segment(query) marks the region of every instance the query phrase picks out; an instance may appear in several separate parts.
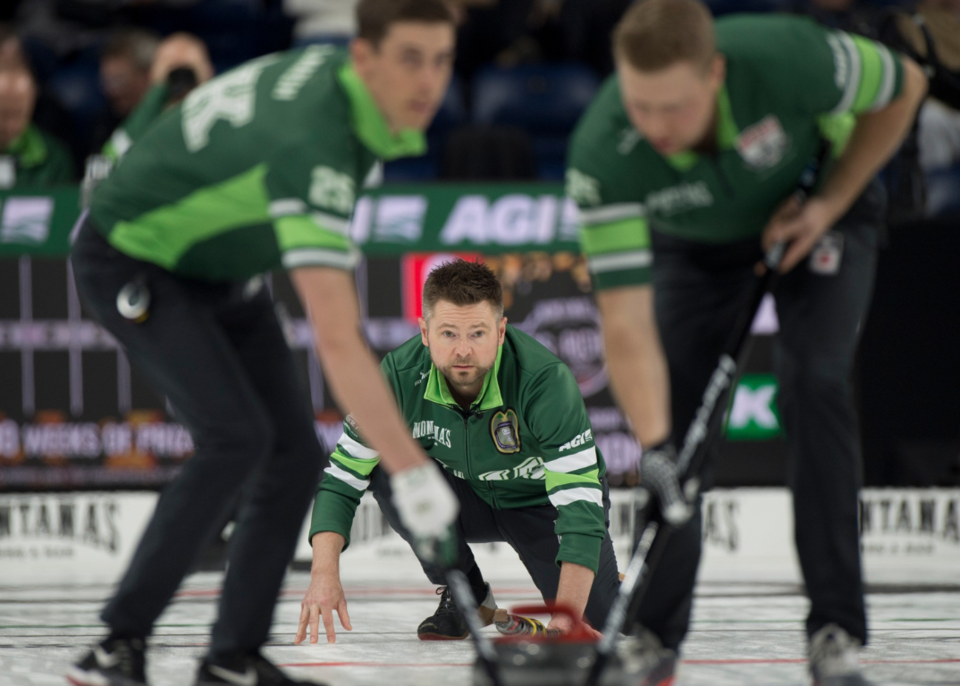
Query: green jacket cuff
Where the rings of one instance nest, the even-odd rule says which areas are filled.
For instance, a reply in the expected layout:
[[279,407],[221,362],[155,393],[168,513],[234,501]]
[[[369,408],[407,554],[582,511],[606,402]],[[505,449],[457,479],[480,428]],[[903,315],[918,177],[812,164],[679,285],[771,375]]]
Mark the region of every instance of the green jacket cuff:
[[559,551],[556,560],[558,567],[563,561],[581,565],[590,569],[596,574],[598,570],[601,546],[603,539],[595,536],[575,533],[567,533],[562,535]]
[[346,550],[350,543],[350,533],[357,506],[355,502],[350,499],[335,492],[320,489],[317,494],[312,513],[310,530],[308,536],[308,542],[312,543],[312,538],[316,533],[329,531],[340,534],[346,539],[342,550]]

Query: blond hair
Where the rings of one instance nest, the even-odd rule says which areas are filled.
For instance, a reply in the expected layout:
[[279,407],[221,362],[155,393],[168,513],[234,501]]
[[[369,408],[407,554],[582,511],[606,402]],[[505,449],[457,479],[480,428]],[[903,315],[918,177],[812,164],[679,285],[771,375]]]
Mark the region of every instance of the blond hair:
[[712,17],[708,8],[699,0],[644,0],[633,5],[626,13],[614,31],[613,40],[614,57],[618,61],[622,60],[637,70],[647,72],[663,70],[679,62],[688,62],[707,70],[716,52],[716,41]]

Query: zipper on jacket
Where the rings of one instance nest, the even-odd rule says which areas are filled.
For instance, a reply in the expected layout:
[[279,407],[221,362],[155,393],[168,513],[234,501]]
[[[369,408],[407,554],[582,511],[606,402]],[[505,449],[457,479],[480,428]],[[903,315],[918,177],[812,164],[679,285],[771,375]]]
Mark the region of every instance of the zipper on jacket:
[[[461,408],[456,410],[460,414],[463,420],[465,437],[464,445],[465,453],[465,475],[471,479],[469,444],[470,438],[470,431],[469,422],[470,418],[476,414],[478,417],[482,417],[483,412],[477,411],[463,411]],[[490,496],[494,509],[499,509],[496,495],[496,491],[493,485],[490,481],[484,481],[484,484]],[[475,478],[473,480],[480,480]]]

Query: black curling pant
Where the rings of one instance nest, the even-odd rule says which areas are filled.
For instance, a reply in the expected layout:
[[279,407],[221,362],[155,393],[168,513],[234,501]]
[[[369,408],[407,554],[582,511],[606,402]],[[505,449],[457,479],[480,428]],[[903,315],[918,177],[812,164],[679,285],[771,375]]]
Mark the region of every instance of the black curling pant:
[[[185,279],[117,252],[87,220],[81,227],[71,257],[79,291],[88,309],[123,346],[134,365],[173,406],[177,418],[188,428],[197,449],[175,480],[166,487],[116,593],[101,614],[114,633],[146,637],[203,548],[239,498],[240,510],[228,552],[229,566],[223,584],[218,617],[212,633],[211,653],[223,654],[255,650],[267,640],[275,602],[326,457],[316,435],[310,409],[294,361],[265,288],[249,289],[242,283],[211,283]],[[118,290],[135,278],[143,278],[152,295],[148,320],[138,325],[120,316],[116,304]]]
[[[859,549],[858,494],[861,483],[861,454],[850,377],[862,322],[869,308],[875,272],[884,189],[874,182],[834,229],[842,238],[843,250],[838,273],[825,275],[811,270],[806,259],[780,280],[775,295],[780,328],[775,347],[775,371],[780,382],[779,406],[789,448],[788,484],[793,493],[796,545],[811,606],[806,625],[808,635],[833,622],[866,643],[867,634]],[[657,323],[669,365],[674,436],[681,440],[690,424],[729,335],[755,284],[754,265],[761,258],[758,240],[720,246],[697,244],[654,234],[654,285]],[[701,523],[698,503],[698,514],[671,537],[635,619],[656,633],[667,647],[678,648],[688,629],[693,590],[701,552]],[[705,464],[705,483],[709,483],[717,455],[716,448]]]

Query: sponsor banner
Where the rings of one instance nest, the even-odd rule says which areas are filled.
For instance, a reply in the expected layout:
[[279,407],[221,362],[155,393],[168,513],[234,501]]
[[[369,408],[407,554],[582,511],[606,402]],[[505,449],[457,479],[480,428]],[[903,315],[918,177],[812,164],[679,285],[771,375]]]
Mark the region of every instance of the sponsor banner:
[[69,235],[80,213],[79,190],[78,186],[22,188],[0,192],[0,256],[27,254],[50,256],[65,256],[69,251]]
[[143,487],[162,486],[173,478],[186,458],[193,454],[194,448],[190,435],[181,425],[165,420],[160,410],[132,411],[125,420],[108,419],[98,422],[65,421],[63,412],[53,411],[38,412],[34,421],[21,423],[0,417],[0,489],[30,488],[56,488],[138,486]]
[[[957,585],[960,581],[960,489],[865,489],[861,496],[862,562],[867,583],[905,585]],[[800,584],[802,579],[794,545],[792,499],[786,488],[746,489],[718,489],[705,494],[702,515],[703,556],[699,576],[700,581],[741,583],[747,569],[752,581]],[[409,547],[388,527],[370,493],[364,495],[353,526],[351,547],[343,554],[342,573],[376,576],[378,567],[370,561],[389,557],[392,565],[417,567]],[[628,490],[611,491],[610,531],[622,571],[631,556],[634,519],[633,493]],[[526,573],[508,544],[472,544],[471,546],[485,575],[515,577]],[[296,559],[309,562],[312,553],[306,538],[310,522],[306,522]]]
[[[562,183],[528,183],[522,184],[393,184],[367,190],[357,203],[351,227],[352,238],[364,252],[373,255],[400,255],[407,252],[480,251],[490,254],[508,252],[577,250],[577,209],[573,202],[564,196]],[[54,188],[18,189],[0,192],[0,256],[25,254],[65,256],[69,251],[69,235],[80,213],[78,186],[66,186]]]
[[23,584],[96,581],[111,582],[117,580],[128,563],[152,513],[158,496],[154,493],[133,493],[73,492],[75,493],[0,495],[0,584]]
[[770,440],[783,435],[777,402],[778,384],[775,376],[771,374],[744,374],[737,387],[726,421],[726,435],[728,440],[738,441],[747,440]]
[[582,395],[587,399],[608,387],[608,379],[598,310],[592,298],[586,295],[570,298],[548,298],[537,300],[529,314],[516,326],[535,338],[568,365],[577,380]]
[[[20,424],[10,419],[0,419],[0,490],[47,488],[67,490],[73,488],[160,487],[172,480],[195,449],[189,434],[180,424],[161,420],[159,411],[133,412],[127,421],[81,422],[64,422],[58,413],[57,421]],[[333,449],[342,431],[342,418],[333,411],[319,414],[314,424],[317,436],[327,448]]]
[[[151,515],[158,496],[148,492],[69,492],[0,495],[0,584],[38,584],[77,581],[113,582],[122,574]],[[960,565],[960,489],[864,489],[861,498],[862,558],[867,582],[898,585],[957,584]],[[801,579],[794,549],[791,498],[786,489],[723,489],[705,494],[703,512],[703,558],[699,578],[706,581],[740,582],[748,569],[752,580],[799,583]],[[371,493],[363,497],[351,531],[352,545],[343,555],[342,573],[374,578],[382,577],[382,558],[391,558],[391,568],[419,568],[408,546],[388,527]],[[612,491],[611,530],[621,569],[626,567],[632,547],[634,514],[632,490]],[[524,569],[507,544],[473,544],[472,549],[488,577],[525,575]],[[295,559],[307,563],[313,554],[307,539],[309,515],[304,523]],[[334,423],[322,430],[333,432]]]
[[868,580],[883,583],[897,582],[896,573],[902,571],[910,576],[904,581],[912,581],[918,584],[936,582],[956,584],[960,581],[960,489],[864,489],[860,502],[860,522],[863,554]]

